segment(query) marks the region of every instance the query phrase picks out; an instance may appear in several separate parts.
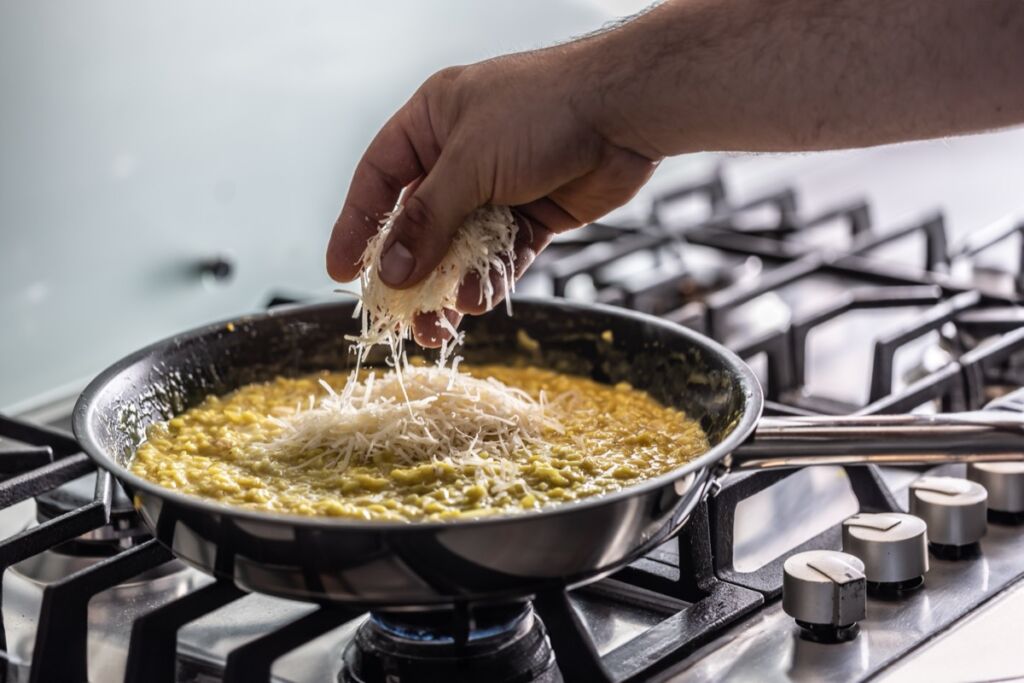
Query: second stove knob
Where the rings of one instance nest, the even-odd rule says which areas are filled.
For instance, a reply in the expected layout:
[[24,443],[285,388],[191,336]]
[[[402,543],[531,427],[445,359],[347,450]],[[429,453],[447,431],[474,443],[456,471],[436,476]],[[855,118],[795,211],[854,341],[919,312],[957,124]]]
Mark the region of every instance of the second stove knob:
[[946,559],[957,559],[976,555],[979,541],[985,534],[987,526],[987,492],[983,486],[975,482],[953,477],[925,476],[919,478],[910,485],[909,500],[909,511],[926,521],[931,550],[938,557]]
[[927,528],[925,522],[916,516],[900,513],[862,513],[849,518],[843,522],[843,551],[857,557],[863,561],[868,590],[874,594],[893,595],[919,587],[923,582],[923,576],[928,570]]

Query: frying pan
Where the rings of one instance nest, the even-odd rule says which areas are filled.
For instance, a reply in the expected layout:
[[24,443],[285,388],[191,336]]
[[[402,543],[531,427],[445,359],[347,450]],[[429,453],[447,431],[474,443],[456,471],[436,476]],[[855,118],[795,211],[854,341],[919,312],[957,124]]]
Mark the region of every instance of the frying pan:
[[[995,411],[928,416],[762,419],[762,393],[754,374],[740,359],[710,339],[679,326],[628,310],[560,301],[518,299],[513,318],[499,312],[464,320],[467,341],[461,353],[469,363],[526,362],[611,383],[625,381],[700,421],[712,445],[709,451],[675,470],[611,494],[515,515],[455,521],[407,523],[307,517],[266,513],[205,500],[167,489],[132,474],[127,467],[149,424],[185,411],[211,393],[221,394],[251,382],[327,369],[344,370],[355,362],[344,337],[357,331],[353,301],[287,308],[200,328],[171,338],[134,353],[100,374],[81,395],[73,414],[74,432],[91,459],[118,478],[157,539],[195,568],[232,580],[244,589],[298,599],[415,607],[469,600],[494,601],[527,596],[548,588],[579,585],[605,576],[670,538],[678,531],[714,481],[730,470],[878,462],[892,464],[958,460],[1017,460],[1024,449],[1024,421],[1020,415]],[[521,331],[540,343],[520,345]],[[371,364],[383,362],[383,352],[370,357]]]

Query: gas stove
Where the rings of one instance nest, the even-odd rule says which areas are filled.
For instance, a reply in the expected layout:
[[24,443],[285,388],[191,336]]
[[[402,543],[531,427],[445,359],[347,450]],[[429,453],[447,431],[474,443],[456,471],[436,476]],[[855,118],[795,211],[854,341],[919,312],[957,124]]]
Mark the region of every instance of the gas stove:
[[[932,468],[816,467],[795,471],[731,475],[698,510],[678,537],[615,574],[581,589],[535,596],[527,603],[455,606],[429,612],[399,609],[370,613],[330,605],[309,604],[245,593],[178,563],[139,523],[126,496],[105,473],[97,473],[66,431],[67,416],[52,412],[47,422],[0,418],[0,561],[4,568],[2,643],[9,681],[528,681],[677,680],[966,680],[948,654],[982,644],[993,653],[973,666],[983,679],[1024,673],[1024,664],[1006,664],[984,623],[1002,623],[1024,599],[1024,465]],[[720,169],[634,204],[634,217],[594,224],[558,239],[521,284],[521,291],[589,300],[642,310],[711,335],[748,360],[765,386],[768,415],[925,413],[990,408],[1024,410],[1024,220],[1007,219],[951,241],[941,213],[927,213],[899,225],[877,225],[871,204],[858,196],[807,212],[799,190],[787,186],[737,200]],[[980,482],[988,489],[987,512],[948,510],[942,487],[963,498]],[[899,516],[910,508],[931,521],[930,537]],[[900,550],[897,574],[870,558]],[[860,559],[819,552],[859,548]],[[829,623],[829,614],[852,614],[851,623]],[[846,609],[828,611],[829,601],[841,595]],[[846,578],[834,578],[827,566],[845,566]],[[822,557],[847,564],[819,566]]]

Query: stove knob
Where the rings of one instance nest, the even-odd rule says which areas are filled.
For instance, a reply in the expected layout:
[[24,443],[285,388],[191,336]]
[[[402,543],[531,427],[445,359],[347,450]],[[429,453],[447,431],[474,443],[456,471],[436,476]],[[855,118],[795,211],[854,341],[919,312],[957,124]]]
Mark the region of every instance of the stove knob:
[[963,479],[952,477],[923,476],[910,484],[909,511],[926,521],[931,551],[938,557],[945,559],[960,559],[978,554],[978,542],[986,533],[987,492],[981,484]]
[[993,521],[1018,523],[1024,520],[1024,462],[1001,462],[997,463],[972,463],[967,466],[967,479],[983,486],[988,493],[988,506],[989,516]]
[[868,590],[873,594],[893,597],[922,585],[924,573],[928,571],[927,527],[924,521],[912,515],[900,513],[862,513],[851,517],[843,522],[843,550],[861,559],[864,564]]
[[791,556],[784,562],[783,593],[783,608],[786,613],[795,618],[804,638],[816,642],[832,643],[853,640],[859,631],[858,621],[864,618],[866,606],[864,564],[857,558],[841,552],[826,550],[813,550]]

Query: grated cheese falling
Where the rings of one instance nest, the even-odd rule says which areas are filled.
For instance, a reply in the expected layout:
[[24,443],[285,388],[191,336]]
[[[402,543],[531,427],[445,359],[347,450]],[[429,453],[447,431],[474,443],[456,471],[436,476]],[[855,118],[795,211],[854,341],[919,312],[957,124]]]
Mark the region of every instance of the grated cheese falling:
[[[363,358],[370,347],[380,344],[389,345],[393,361],[401,357],[404,340],[410,337],[414,317],[419,313],[441,312],[455,307],[458,290],[465,277],[472,273],[478,274],[481,283],[480,302],[492,307],[495,290],[489,274],[493,270],[505,284],[506,291],[512,293],[514,286],[514,245],[518,227],[509,207],[489,205],[479,208],[470,215],[456,233],[448,252],[440,264],[420,283],[408,289],[398,290],[386,286],[379,278],[380,259],[384,245],[401,210],[400,204],[384,221],[378,233],[370,239],[362,257],[364,267],[361,275],[362,295],[357,314],[361,316],[361,334],[354,338],[357,353]],[[450,324],[444,316],[440,315],[440,325]],[[511,315],[511,300],[506,296],[506,305]]]
[[[363,255],[362,294],[357,314],[361,317],[361,333],[350,338],[359,362],[340,393],[323,383],[328,395],[284,418],[275,418],[282,431],[274,440],[260,446],[264,451],[299,467],[312,461],[341,470],[385,457],[399,468],[431,463],[475,467],[477,479],[496,493],[517,485],[529,489],[511,456],[518,451],[544,448],[543,435],[549,429],[561,430],[561,424],[543,396],[539,401],[494,379],[479,379],[458,370],[461,357],[452,355],[464,338],[442,313],[438,322],[452,337],[443,341],[437,365],[411,365],[404,354],[404,341],[410,337],[415,315],[455,307],[458,290],[466,275],[476,273],[481,281],[480,302],[492,307],[495,290],[489,273],[494,270],[510,294],[514,287],[514,245],[518,228],[509,207],[485,206],[474,211],[456,233],[448,253],[437,268],[417,286],[403,290],[390,289],[378,278],[382,249],[401,209],[401,205],[385,219],[378,233],[368,243]],[[360,380],[359,369],[371,347],[380,344],[389,346],[388,370],[379,375],[373,371]]]
[[307,466],[313,462],[343,471],[352,466],[377,462],[384,457],[397,468],[446,463],[457,466],[475,466],[478,478],[487,477],[490,490],[499,491],[524,482],[511,456],[517,452],[544,447],[544,435],[548,430],[563,431],[558,412],[543,396],[537,401],[521,390],[510,387],[492,378],[483,379],[434,365],[406,365],[400,375],[392,369],[380,374],[372,370],[361,380],[352,375],[340,393],[322,381],[326,394],[314,407],[299,410],[286,418],[273,418],[282,431],[270,442],[256,446],[293,466]]

